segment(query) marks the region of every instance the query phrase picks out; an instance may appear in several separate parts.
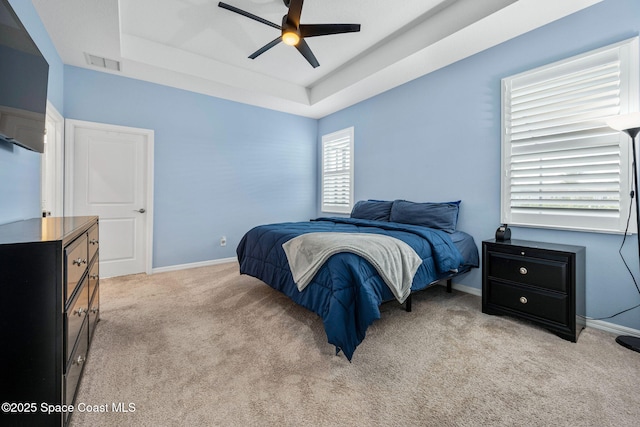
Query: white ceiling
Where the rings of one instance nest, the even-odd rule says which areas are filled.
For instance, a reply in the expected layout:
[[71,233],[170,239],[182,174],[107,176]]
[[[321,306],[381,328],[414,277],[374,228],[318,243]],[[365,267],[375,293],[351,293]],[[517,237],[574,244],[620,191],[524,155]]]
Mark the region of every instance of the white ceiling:
[[[32,0],[64,63],[75,66],[103,71],[254,105],[314,118],[322,117],[596,3],[600,0],[307,0],[302,7],[301,24],[340,23],[361,23],[361,32],[309,38],[307,42],[320,63],[318,68],[313,69],[295,48],[280,43],[254,60],[249,55],[278,36],[278,30],[217,6],[219,0]],[[287,10],[282,0],[225,0],[225,2],[279,25]],[[121,71],[105,70],[87,63],[86,53],[121,62]]]

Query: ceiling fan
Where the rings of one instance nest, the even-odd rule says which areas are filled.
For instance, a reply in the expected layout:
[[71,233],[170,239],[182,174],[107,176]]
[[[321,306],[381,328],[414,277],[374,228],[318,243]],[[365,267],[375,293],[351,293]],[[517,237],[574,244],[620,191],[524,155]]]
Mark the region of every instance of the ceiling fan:
[[281,30],[281,35],[250,55],[249,58],[254,59],[263,53],[280,43],[281,41],[288,45],[295,46],[297,49],[314,68],[318,67],[319,63],[304,38],[311,37],[360,31],[360,24],[300,24],[300,18],[303,4],[303,0],[282,0],[288,9],[288,13],[282,17],[282,25],[279,25],[233,6],[219,1],[218,6],[228,10],[239,14],[277,29]]

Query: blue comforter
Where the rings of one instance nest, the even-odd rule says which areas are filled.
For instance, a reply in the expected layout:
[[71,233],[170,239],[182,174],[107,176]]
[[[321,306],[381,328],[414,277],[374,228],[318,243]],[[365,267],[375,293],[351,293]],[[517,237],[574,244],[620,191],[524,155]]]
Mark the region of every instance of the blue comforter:
[[379,307],[382,302],[394,299],[393,295],[373,266],[364,259],[352,253],[340,253],[332,256],[318,272],[310,284],[300,293],[293,280],[282,244],[300,234],[314,232],[349,232],[385,234],[401,240],[410,245],[423,260],[414,277],[412,291],[423,289],[439,279],[450,276],[453,271],[478,264],[476,244],[471,245],[472,258],[465,260],[448,233],[424,227],[390,222],[343,218],[320,218],[314,221],[263,225],[254,228],[245,234],[237,248],[237,254],[240,265],[240,272],[257,278],[285,294],[297,303],[316,313],[322,318],[329,343],[336,345],[336,352],[342,351],[350,361],[357,346],[363,341],[368,326],[380,317]]

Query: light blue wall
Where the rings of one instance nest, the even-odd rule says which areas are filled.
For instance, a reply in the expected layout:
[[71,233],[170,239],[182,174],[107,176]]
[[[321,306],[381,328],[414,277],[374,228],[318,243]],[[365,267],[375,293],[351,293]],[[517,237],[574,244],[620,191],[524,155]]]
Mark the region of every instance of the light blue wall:
[[[355,200],[368,198],[389,199],[403,198],[415,201],[442,201],[462,199],[459,228],[472,234],[480,248],[482,240],[492,238],[500,220],[500,82],[501,78],[638,35],[640,28],[640,3],[636,0],[607,0],[592,7],[382,94],[319,120],[319,136],[350,126],[355,126]],[[587,315],[594,317],[603,317],[640,303],[640,297],[618,253],[622,240],[620,235],[513,228],[513,238],[582,245],[587,247]],[[640,330],[640,308],[606,321]],[[638,274],[637,240],[634,236],[627,239],[624,251],[633,271]],[[481,289],[481,275],[478,269],[458,281],[465,285]]]
[[[154,268],[236,256],[235,249],[242,235],[250,228],[261,223],[306,220],[316,213],[316,150],[317,120],[273,111],[119,76],[67,66],[65,70],[65,118],[151,129],[155,131]],[[227,239],[227,246],[221,248],[218,241],[223,234]]]
[[[41,155],[12,144],[0,142],[0,224],[33,217],[39,216],[41,211],[40,202],[40,169]],[[49,64],[49,73],[48,96],[49,101],[62,113],[63,95],[63,64],[30,0],[10,0],[9,2],[37,45]]]

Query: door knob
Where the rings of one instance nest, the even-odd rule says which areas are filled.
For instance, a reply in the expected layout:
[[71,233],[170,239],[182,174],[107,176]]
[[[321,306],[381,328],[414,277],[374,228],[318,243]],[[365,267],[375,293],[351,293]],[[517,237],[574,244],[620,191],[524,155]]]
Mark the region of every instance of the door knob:
[[147,211],[143,208],[141,208],[137,210],[134,210],[134,212],[144,213]]

